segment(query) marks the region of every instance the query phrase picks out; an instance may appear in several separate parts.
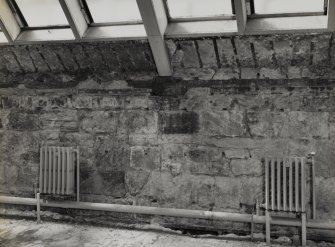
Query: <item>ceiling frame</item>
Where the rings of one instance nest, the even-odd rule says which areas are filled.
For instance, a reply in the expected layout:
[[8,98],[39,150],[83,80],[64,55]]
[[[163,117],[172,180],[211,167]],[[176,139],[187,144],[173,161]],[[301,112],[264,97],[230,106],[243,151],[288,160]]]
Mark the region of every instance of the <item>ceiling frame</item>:
[[10,43],[14,41],[17,38],[21,31],[21,28],[16,18],[6,0],[0,0],[0,25],[1,29],[4,33],[7,39]]
[[85,18],[84,14],[82,12],[81,5],[80,7],[79,1],[69,0],[59,0],[61,6],[69,23],[75,37],[75,38],[80,40],[84,35],[88,29],[88,25]]
[[245,31],[248,16],[247,15],[246,0],[234,0],[235,13],[236,17],[238,32],[238,34],[243,34]]
[[328,30],[331,31],[335,31],[335,1],[333,0],[329,0],[328,3],[327,13],[328,15]]
[[165,42],[164,35],[168,24],[168,20],[165,7],[163,0],[137,0],[137,2],[142,18],[146,31],[156,65],[157,71],[160,76],[172,76],[172,69],[168,52]]

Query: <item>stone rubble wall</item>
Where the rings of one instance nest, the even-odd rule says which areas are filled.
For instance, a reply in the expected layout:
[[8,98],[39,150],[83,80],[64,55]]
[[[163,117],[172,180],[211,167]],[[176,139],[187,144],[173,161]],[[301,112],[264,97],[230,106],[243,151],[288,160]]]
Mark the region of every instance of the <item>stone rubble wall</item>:
[[264,171],[261,159],[266,156],[303,156],[312,151],[316,151],[316,191],[318,219],[335,220],[335,144],[335,82],[315,80],[275,81],[256,80],[226,81],[184,81],[169,78],[150,81],[111,81],[98,84],[93,80],[81,82],[75,87],[55,89],[28,89],[21,85],[17,88],[0,88],[0,193],[21,196],[32,196],[38,183],[39,149],[40,145],[80,145],[81,181],[81,196],[84,201],[127,203],[139,205],[251,213],[257,199],[262,202],[264,191]]
[[335,74],[333,70],[335,63],[334,42],[333,33],[324,33],[320,34],[290,34],[242,36],[180,39],[171,39],[166,41],[174,71],[174,76],[190,80],[197,78],[204,80],[252,79],[261,79],[265,78],[276,79],[319,78],[334,78]]

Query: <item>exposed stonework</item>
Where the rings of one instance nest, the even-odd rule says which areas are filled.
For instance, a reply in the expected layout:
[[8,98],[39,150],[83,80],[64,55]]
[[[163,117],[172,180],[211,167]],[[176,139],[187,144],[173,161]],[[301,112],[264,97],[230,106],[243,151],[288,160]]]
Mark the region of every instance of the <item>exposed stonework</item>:
[[[243,212],[252,208],[257,199],[262,201],[263,175],[261,160],[263,156],[304,155],[311,151],[316,151],[318,187],[318,197],[335,188],[331,179],[335,176],[334,157],[334,136],[335,84],[330,81],[312,80],[280,81],[180,81],[171,78],[167,80],[145,81],[109,81],[98,82],[93,80],[77,83],[77,88],[49,89],[4,88],[0,90],[1,154],[1,192],[7,193],[32,195],[38,182],[39,145],[79,145],[81,149],[81,189],[83,197],[98,200],[130,200],[142,205],[155,205],[182,208],[195,208]],[[317,206],[319,218],[331,218],[335,213],[335,207],[330,203],[322,203]],[[319,202],[328,201],[320,198]]]
[[174,75],[189,80],[196,78],[220,80],[265,78],[274,79],[297,78],[334,78],[335,75],[332,68],[334,59],[333,44],[333,34],[329,33],[321,34],[289,34],[246,36],[220,37],[181,39],[167,40],[168,47],[174,69]]
[[[256,200],[262,201],[264,177],[261,159],[265,156],[303,156],[312,151],[316,151],[318,218],[335,220],[335,206],[332,200],[331,191],[335,191],[334,183],[335,171],[334,161],[335,123],[335,86],[332,69],[335,62],[332,51],[334,47],[332,34],[293,35],[226,37],[178,40],[167,40],[175,77],[158,79],[147,42],[109,42],[10,46],[0,47],[0,158],[0,193],[7,194],[32,196],[38,184],[39,146],[44,145],[79,145],[81,152],[81,197],[87,201],[106,202],[252,213]],[[219,223],[211,222],[212,226]]]
[[40,75],[38,80],[42,80],[43,74],[54,73],[52,74],[60,73],[67,74],[73,77],[80,77],[79,73],[85,72],[93,74],[99,73],[108,73],[119,74],[119,77],[130,77],[125,74],[132,74],[145,71],[147,73],[151,71],[155,74],[156,69],[151,52],[150,47],[147,41],[122,41],[120,42],[76,43],[31,45],[0,46],[0,76],[12,77],[16,74],[33,74],[38,72]]

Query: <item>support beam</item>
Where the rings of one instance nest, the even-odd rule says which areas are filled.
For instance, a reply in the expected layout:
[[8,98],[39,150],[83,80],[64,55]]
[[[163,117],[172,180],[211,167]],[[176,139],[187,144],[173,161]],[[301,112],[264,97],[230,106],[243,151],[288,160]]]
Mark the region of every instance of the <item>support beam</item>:
[[8,4],[6,0],[0,0],[0,26],[6,37],[9,42],[12,42],[17,38],[21,31],[20,25],[19,24]]
[[331,31],[335,31],[335,1],[333,0],[328,0],[328,6],[327,10],[328,18],[328,30]]
[[79,1],[67,0],[59,0],[60,3],[71,28],[76,39],[82,39],[83,36],[87,30],[88,26],[88,25],[84,16],[82,12],[81,7],[79,3]]
[[247,15],[246,0],[234,0],[235,13],[236,17],[237,25],[239,34],[244,34],[246,26],[247,20]]
[[157,71],[160,76],[172,76],[172,70],[168,52],[165,43],[164,39],[164,35],[168,22],[165,7],[163,0],[137,0],[137,2],[143,21],[146,31],[156,65]]

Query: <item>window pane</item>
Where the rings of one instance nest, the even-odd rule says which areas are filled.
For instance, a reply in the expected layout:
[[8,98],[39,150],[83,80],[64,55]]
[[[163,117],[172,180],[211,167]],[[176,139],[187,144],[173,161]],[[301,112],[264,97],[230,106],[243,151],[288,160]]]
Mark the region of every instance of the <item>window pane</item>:
[[0,31],[0,43],[4,43],[8,41],[7,40],[3,32]]
[[168,7],[169,9],[169,13],[171,18],[183,18],[204,17],[211,17],[227,15],[232,15],[232,9],[231,0],[167,0]]
[[142,20],[137,4],[136,0],[86,0],[88,6],[94,22],[97,23],[121,22],[138,21]]
[[293,13],[316,12],[323,12],[324,10],[324,0],[254,0],[255,8],[255,13],[258,14],[272,14],[289,13]]
[[68,25],[67,20],[60,5],[58,0],[15,0],[22,13],[29,27],[53,26],[62,25]]

